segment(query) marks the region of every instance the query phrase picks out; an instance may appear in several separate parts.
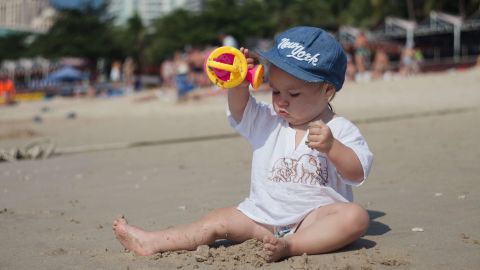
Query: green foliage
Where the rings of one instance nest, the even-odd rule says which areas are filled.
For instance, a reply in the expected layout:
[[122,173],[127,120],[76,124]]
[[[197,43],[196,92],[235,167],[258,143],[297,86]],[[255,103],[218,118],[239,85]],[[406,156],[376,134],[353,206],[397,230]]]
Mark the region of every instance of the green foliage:
[[2,37],[0,39],[0,61],[8,59],[17,59],[23,56],[23,52],[26,50],[27,46],[25,42],[26,39],[28,35],[26,34],[15,34],[10,36]]
[[143,66],[144,58],[144,51],[146,40],[146,32],[147,30],[143,24],[140,16],[136,12],[127,22],[126,27],[118,27],[114,28],[114,31],[112,36],[114,40],[114,44],[116,44],[122,53],[119,58],[132,57],[135,62]]
[[64,10],[59,13],[55,22],[47,34],[40,36],[32,43],[27,52],[28,55],[40,55],[50,58],[55,58],[64,56],[83,57],[91,60],[95,60],[102,57],[110,58],[123,54],[113,41],[111,19],[104,16],[105,12],[105,7],[96,9],[89,7],[84,9]]
[[151,38],[151,42],[146,53],[148,59],[162,59],[171,54],[176,50],[183,49],[186,44],[192,44],[189,42],[193,40],[192,36],[196,34],[199,28],[197,27],[191,27],[190,23],[194,23],[197,20],[196,15],[181,9],[179,9],[155,22],[154,27],[155,33]]
[[156,64],[175,53],[191,46],[202,47],[219,44],[218,35],[222,31],[232,35],[243,45],[256,38],[271,38],[277,33],[295,25],[312,25],[335,31],[342,25],[348,25],[365,28],[372,28],[382,23],[386,16],[395,16],[405,18],[413,17],[418,21],[424,20],[433,9],[454,14],[463,14],[468,16],[480,8],[480,0],[461,0],[457,1],[437,0],[321,0],[205,0],[203,12],[195,12],[179,9],[159,19],[148,29],[143,25],[140,17],[136,14],[122,27],[112,25],[112,18],[106,16],[106,3],[99,8],[88,7],[77,10],[63,10],[47,34],[40,36],[30,45],[26,47],[24,34],[0,39],[0,59],[39,55],[50,58],[65,56],[74,56],[87,58],[94,61],[100,57],[108,60],[121,59],[131,56],[139,63]]
[[263,1],[253,0],[246,0],[242,2],[231,0],[212,0],[206,1],[206,5],[203,13],[196,13],[180,9],[156,21],[154,25],[154,34],[151,38],[151,43],[147,49],[147,59],[153,62],[158,62],[168,57],[173,55],[175,51],[183,50],[188,46],[201,47],[219,44],[218,36],[220,32],[231,34],[242,44],[249,38],[262,37],[270,37],[275,29],[274,23],[265,15],[267,12],[267,6]]

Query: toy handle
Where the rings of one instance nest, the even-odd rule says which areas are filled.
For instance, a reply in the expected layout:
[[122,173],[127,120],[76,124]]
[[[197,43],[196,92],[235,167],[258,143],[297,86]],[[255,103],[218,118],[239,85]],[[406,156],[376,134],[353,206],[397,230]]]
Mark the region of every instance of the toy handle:
[[205,72],[210,80],[215,84],[223,88],[232,88],[238,86],[246,79],[247,79],[255,90],[263,83],[264,69],[262,65],[258,65],[248,69],[247,61],[243,53],[239,50],[233,47],[227,46],[223,46],[212,51],[207,57],[205,61],[204,68]]
[[248,69],[247,74],[247,79],[250,83],[254,89],[258,89],[261,85],[263,82],[264,73],[264,69],[263,65],[259,64],[260,65],[255,66],[252,68]]

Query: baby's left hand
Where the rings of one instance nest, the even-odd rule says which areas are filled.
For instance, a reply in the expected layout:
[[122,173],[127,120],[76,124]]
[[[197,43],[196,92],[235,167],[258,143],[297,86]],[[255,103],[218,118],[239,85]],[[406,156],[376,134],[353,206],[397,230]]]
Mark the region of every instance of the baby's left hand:
[[320,152],[328,154],[332,147],[334,142],[334,138],[329,127],[323,122],[323,121],[320,120],[309,123],[308,127],[309,133],[306,142],[307,146]]

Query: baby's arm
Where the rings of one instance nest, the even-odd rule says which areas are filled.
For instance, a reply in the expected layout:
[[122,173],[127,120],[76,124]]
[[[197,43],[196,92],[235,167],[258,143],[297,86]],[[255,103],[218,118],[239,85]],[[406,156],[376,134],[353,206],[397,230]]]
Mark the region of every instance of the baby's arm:
[[321,120],[320,121],[316,121],[309,124],[308,146],[326,154],[329,159],[335,166],[338,172],[345,178],[355,182],[361,182],[364,178],[364,171],[361,163],[355,152],[341,142],[334,138],[329,127]]
[[332,139],[334,140],[332,146],[330,150],[327,154],[327,156],[332,162],[341,175],[345,178],[358,183],[364,180],[364,175],[363,168],[358,157],[354,151],[336,139]]
[[[232,88],[228,90],[228,104],[231,115],[237,123],[241,122],[245,108],[248,102],[249,98],[249,82],[245,79],[238,87]],[[248,49],[242,48],[240,49],[247,59],[248,67],[249,68],[253,67],[253,59],[248,57]]]

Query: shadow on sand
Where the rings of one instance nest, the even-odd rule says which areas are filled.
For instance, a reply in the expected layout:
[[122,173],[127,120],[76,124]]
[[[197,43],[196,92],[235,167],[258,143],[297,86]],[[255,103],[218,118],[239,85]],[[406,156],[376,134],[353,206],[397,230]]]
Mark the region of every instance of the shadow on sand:
[[[386,233],[392,229],[387,225],[374,220],[387,214],[383,212],[372,210],[367,210],[370,218],[370,222],[369,227],[367,231],[364,236],[377,236],[382,235]],[[376,242],[363,238],[361,238],[351,244],[340,250],[340,252],[344,252],[358,250],[365,248],[368,249],[372,248],[376,246]]]
[[366,233],[364,234],[367,236],[375,236],[382,235],[390,231],[392,229],[387,225],[382,223],[374,220],[378,218],[387,215],[383,212],[371,210],[367,210],[368,213],[370,218],[370,222],[369,227]]
[[[364,236],[377,236],[382,235],[386,233],[392,229],[387,225],[374,220],[387,214],[383,212],[372,210],[367,210],[370,218],[370,222],[369,227],[367,231]],[[358,250],[364,248],[368,249],[372,248],[376,246],[376,242],[367,239],[361,238],[356,241],[342,249],[336,252],[344,252]],[[229,240],[218,240],[210,246],[216,248],[221,246],[228,247],[232,245],[239,244]]]

